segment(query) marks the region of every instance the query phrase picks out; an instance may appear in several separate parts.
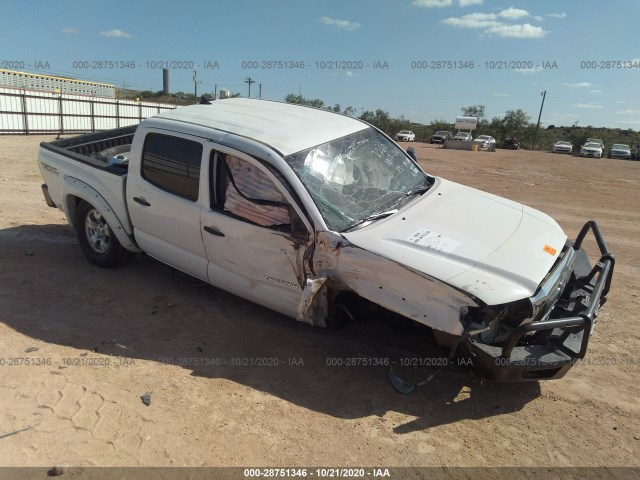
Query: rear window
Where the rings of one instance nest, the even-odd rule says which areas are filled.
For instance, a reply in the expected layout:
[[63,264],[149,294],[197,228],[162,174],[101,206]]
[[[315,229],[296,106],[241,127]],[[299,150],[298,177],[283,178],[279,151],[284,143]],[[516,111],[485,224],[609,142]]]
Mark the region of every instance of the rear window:
[[151,133],[146,137],[142,159],[141,175],[146,180],[164,190],[195,202],[198,198],[200,169],[203,150],[203,146],[198,142],[172,136]]

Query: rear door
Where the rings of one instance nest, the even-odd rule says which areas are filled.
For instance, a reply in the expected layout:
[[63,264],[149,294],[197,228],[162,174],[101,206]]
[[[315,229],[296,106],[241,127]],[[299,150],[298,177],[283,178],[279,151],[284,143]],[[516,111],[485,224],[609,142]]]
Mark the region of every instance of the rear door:
[[209,208],[202,210],[202,231],[204,244],[207,252],[209,281],[214,285],[289,316],[296,317],[296,311],[300,302],[305,278],[304,257],[312,240],[312,228],[295,200],[291,190],[286,188],[281,177],[258,159],[227,147],[217,146],[210,153],[211,199]]
[[198,138],[176,133],[159,132],[150,131],[146,135],[141,156],[140,171],[130,172],[127,182],[127,202],[136,240],[140,247],[148,254],[180,270],[207,281],[207,260],[200,227],[200,210],[208,197],[206,175],[200,175],[207,161],[203,142]]

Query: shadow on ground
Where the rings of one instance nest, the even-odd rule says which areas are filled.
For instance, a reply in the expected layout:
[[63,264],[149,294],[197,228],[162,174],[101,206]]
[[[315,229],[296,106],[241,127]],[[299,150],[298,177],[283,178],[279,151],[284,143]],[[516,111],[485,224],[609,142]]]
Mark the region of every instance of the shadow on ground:
[[[429,383],[408,396],[397,393],[388,380],[389,367],[385,360],[397,361],[403,355],[439,357],[447,354],[426,342],[416,345],[416,340],[373,319],[362,320],[337,331],[328,331],[307,326],[210,286],[197,288],[165,266],[141,257],[119,269],[99,269],[84,259],[71,228],[63,225],[27,225],[0,230],[0,267],[5,274],[0,278],[0,299],[1,321],[22,334],[46,343],[71,347],[81,352],[91,351],[134,359],[153,360],[182,366],[195,376],[226,379],[256,389],[311,410],[340,418],[359,418],[393,411],[415,417],[414,421],[396,427],[394,432],[401,434],[467,419],[479,419],[517,411],[540,395],[539,383],[493,384],[475,380],[469,371],[449,366]],[[433,367],[411,372],[396,364],[402,374],[418,380],[433,372]]]

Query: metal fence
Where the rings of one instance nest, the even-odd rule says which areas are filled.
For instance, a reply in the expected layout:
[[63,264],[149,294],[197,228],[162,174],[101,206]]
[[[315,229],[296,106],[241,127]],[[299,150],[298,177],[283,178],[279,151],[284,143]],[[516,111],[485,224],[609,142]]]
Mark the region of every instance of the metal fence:
[[113,99],[104,97],[90,97],[82,95],[74,95],[0,88],[0,134],[35,134],[52,133],[63,134],[86,133],[112,129],[137,124],[144,119],[165,111],[175,109],[174,105]]

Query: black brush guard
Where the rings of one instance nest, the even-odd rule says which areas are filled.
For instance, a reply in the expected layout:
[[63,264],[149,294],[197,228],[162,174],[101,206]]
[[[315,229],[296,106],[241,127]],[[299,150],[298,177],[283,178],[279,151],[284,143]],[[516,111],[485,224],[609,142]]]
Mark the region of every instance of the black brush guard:
[[[482,376],[494,381],[507,382],[560,378],[578,361],[585,356],[591,332],[595,323],[599,307],[605,304],[610,287],[615,263],[613,255],[609,252],[597,223],[591,220],[583,226],[571,248],[575,249],[576,261],[571,292],[566,292],[558,303],[564,305],[563,311],[570,312],[571,316],[531,322],[515,328],[506,342],[501,346],[490,346],[474,340],[465,343],[467,349],[465,353]],[[589,231],[593,231],[601,255],[599,260],[592,268],[581,244]],[[524,346],[522,340],[526,336],[531,338]]]

